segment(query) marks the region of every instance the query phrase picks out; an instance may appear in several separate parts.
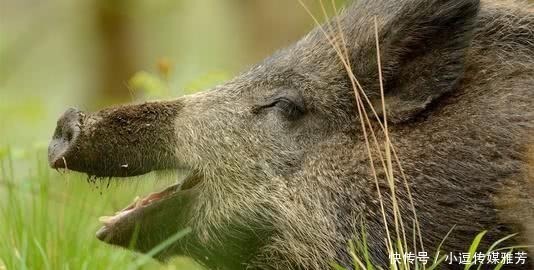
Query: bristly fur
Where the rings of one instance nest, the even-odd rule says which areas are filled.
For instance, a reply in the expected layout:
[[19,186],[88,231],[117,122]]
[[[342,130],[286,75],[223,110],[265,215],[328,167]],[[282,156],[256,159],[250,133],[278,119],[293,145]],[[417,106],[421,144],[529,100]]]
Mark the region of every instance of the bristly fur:
[[[352,70],[373,105],[381,103],[374,22],[376,17],[385,90],[386,112],[375,106],[379,114],[388,113],[390,138],[394,144],[412,193],[425,248],[431,254],[451,229],[456,226],[442,248],[444,252],[465,252],[474,236],[485,229],[489,232],[480,245],[484,248],[513,232],[521,235],[505,244],[533,244],[533,185],[528,163],[534,131],[534,16],[533,8],[524,2],[460,0],[360,0],[347,7],[336,19],[314,30],[292,46],[281,51],[227,83],[208,91],[168,101],[124,106],[87,115],[72,154],[78,158],[69,160],[69,169],[82,171],[97,170],[99,175],[116,174],[115,168],[125,160],[141,171],[179,167],[190,168],[203,178],[199,184],[176,203],[140,217],[141,229],[136,249],[145,252],[180,228],[191,227],[193,232],[164,252],[161,257],[177,254],[189,255],[215,269],[327,269],[332,260],[348,266],[351,262],[347,249],[350,239],[360,240],[364,223],[371,259],[379,266],[388,266],[386,236],[374,175],[383,194],[387,223],[393,225],[393,210],[385,171],[377,158],[374,173],[370,165],[350,78],[341,60],[325,35],[339,44],[343,35]],[[406,232],[413,232],[413,216],[406,188],[397,188],[396,193]],[[107,241],[124,247],[134,222],[124,224]],[[400,170],[394,166],[394,181],[403,187]],[[95,165],[103,158],[113,165],[101,170]],[[379,142],[385,141],[374,118],[370,117],[375,125]],[[506,269],[527,269],[532,265],[516,265]],[[381,150],[373,148],[370,154],[376,158]],[[413,249],[416,245],[409,236],[407,245]],[[441,269],[454,269],[458,266],[444,265]]]

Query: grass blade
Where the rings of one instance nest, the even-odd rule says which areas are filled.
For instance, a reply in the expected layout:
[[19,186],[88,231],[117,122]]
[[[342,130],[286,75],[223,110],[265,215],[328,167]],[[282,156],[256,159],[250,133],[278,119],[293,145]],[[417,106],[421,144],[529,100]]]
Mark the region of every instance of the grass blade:
[[191,228],[186,228],[186,229],[179,231],[161,243],[145,254],[140,257],[135,261],[133,263],[129,269],[135,269],[145,264],[150,260],[156,255],[183,237],[191,232]]
[[479,246],[482,239],[487,232],[488,231],[483,231],[476,236],[471,245],[469,249],[469,262],[464,268],[464,270],[466,270],[470,269],[473,264],[473,259],[477,250],[478,246]]

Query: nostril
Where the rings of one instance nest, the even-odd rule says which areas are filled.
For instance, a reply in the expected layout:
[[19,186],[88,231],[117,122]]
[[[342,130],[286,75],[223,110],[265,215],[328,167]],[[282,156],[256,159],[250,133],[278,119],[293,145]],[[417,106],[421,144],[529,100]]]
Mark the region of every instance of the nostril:
[[57,126],[51,141],[49,145],[48,152],[49,163],[52,168],[63,168],[66,166],[65,159],[69,159],[69,155],[75,147],[76,141],[80,133],[83,114],[82,112],[74,108],[69,108],[60,117],[57,122]]
[[66,141],[72,141],[76,136],[79,132],[81,123],[82,113],[78,110],[74,108],[70,108],[62,114],[58,120],[56,134],[54,134],[54,137],[61,138]]
[[68,129],[66,133],[66,139],[69,143],[72,140],[74,135],[72,134],[74,133],[72,129]]

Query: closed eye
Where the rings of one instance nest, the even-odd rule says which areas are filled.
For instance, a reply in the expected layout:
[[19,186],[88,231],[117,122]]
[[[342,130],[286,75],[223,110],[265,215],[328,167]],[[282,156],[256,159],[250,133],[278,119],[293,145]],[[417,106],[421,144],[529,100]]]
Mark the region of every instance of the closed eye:
[[288,119],[293,120],[294,120],[304,113],[304,109],[288,99],[284,98],[280,98],[275,102],[274,107],[280,110]]
[[267,109],[274,109],[280,112],[283,116],[289,120],[297,120],[300,116],[304,114],[305,110],[303,104],[293,101],[286,97],[278,97],[268,103],[263,105],[257,106],[253,109],[253,113],[258,114],[263,111]]

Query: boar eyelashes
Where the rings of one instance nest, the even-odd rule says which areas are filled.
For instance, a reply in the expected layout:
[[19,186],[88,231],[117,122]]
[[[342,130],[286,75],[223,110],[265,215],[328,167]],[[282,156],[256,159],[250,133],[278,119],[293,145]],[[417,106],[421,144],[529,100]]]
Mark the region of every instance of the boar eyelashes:
[[252,110],[253,114],[258,114],[266,110],[271,109],[278,110],[283,116],[289,120],[296,120],[305,113],[304,105],[300,102],[296,102],[286,97],[277,97],[270,102],[262,105],[255,106]]
[[295,120],[299,118],[303,113],[304,115],[304,110],[303,106],[300,106],[300,104],[295,103],[288,99],[284,98],[280,98],[274,103],[273,107],[279,109],[284,115],[284,116],[290,120]]

